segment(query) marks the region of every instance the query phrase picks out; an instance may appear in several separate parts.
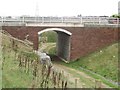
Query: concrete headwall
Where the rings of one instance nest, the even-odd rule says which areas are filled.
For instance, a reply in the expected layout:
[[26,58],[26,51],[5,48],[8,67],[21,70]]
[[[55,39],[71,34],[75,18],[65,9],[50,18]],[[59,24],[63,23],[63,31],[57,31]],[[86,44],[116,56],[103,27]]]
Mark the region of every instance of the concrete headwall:
[[[118,38],[120,41],[120,36],[118,36],[120,32],[117,27],[59,27],[64,29],[67,30],[72,33],[71,37],[70,38],[70,60],[74,60],[78,58],[86,55],[97,50],[113,43],[117,41],[118,41]],[[47,28],[53,28],[51,27],[32,27],[28,26],[30,27],[20,26],[3,26],[2,29],[7,31],[12,35],[17,38],[24,40],[26,35],[30,34],[29,35],[28,40],[32,41],[34,44],[33,48],[36,49],[38,49],[38,32]],[[68,54],[67,52],[66,54]]]

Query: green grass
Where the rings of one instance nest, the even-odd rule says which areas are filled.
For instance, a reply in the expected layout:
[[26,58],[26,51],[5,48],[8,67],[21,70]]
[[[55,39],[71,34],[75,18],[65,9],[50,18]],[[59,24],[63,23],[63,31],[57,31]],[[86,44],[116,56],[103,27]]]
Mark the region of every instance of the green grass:
[[49,54],[54,55],[56,54],[56,47],[52,47],[48,52]]
[[[0,47],[0,90],[2,87],[2,57],[1,46]],[[0,43],[1,43],[1,42],[0,41]]]
[[[2,54],[2,73],[0,73],[0,74],[2,77],[2,79],[0,83],[2,88],[45,88],[43,87],[53,88],[55,85],[55,83],[53,83],[54,79],[53,76],[54,76],[57,78],[58,78],[58,72],[52,69],[53,70],[44,67],[44,65],[41,65],[39,57],[35,54],[30,46],[26,44],[19,40],[17,40],[14,38],[8,35],[3,34],[2,41],[2,47],[3,47],[2,51],[0,51],[1,56]],[[54,75],[53,74],[53,72],[56,73],[57,76],[56,77],[54,73]],[[61,83],[59,83],[60,87],[62,87]],[[65,83],[65,79],[61,79],[64,81]],[[61,76],[64,77],[64,75]],[[41,82],[45,81],[44,82],[44,83]],[[14,45],[13,43],[14,40]],[[42,74],[43,72],[43,76]],[[57,85],[56,87],[58,87]],[[42,70],[43,69],[45,70]]]
[[[20,67],[19,64],[19,59],[15,57],[15,53],[14,55],[15,52],[11,49],[9,49],[7,48],[3,55],[3,63],[2,78],[2,87],[5,88],[31,88],[33,84],[32,82],[34,81],[33,78],[34,77],[33,74],[33,69],[31,65],[30,63],[29,72],[27,72],[28,70],[28,65],[25,69],[25,67]],[[36,60],[37,56],[36,54],[28,52],[19,52],[16,54],[22,55],[24,58],[25,56],[28,57],[27,60]],[[37,82],[36,87],[38,84]]]
[[6,60],[5,58],[4,64],[5,62],[3,69],[3,79],[2,77],[3,81],[3,88],[8,88],[12,87],[13,88],[17,88],[21,87],[22,88],[29,87],[31,83],[27,83],[30,82],[32,82],[32,74],[31,73],[27,74],[29,73],[24,73],[24,70],[21,68],[19,68],[18,63],[18,61],[14,60],[13,62],[13,59],[15,59],[14,56],[15,55],[11,53],[13,52],[9,53],[9,56],[11,57],[7,57],[6,56],[8,55],[4,56],[6,57]]
[[1,48],[2,44],[1,46],[2,42],[2,34],[0,29],[0,90],[2,89],[2,46]]
[[[85,69],[89,70],[97,74],[98,74],[103,77],[109,80],[111,80],[115,82],[118,82],[118,43],[114,43],[116,44],[113,44],[100,50],[90,54],[88,56],[82,57],[76,61],[72,62],[68,63],[70,64],[61,63],[69,67],[79,70],[81,70],[80,68],[81,67]],[[83,70],[81,71],[83,71],[97,79],[101,79],[104,83],[108,84],[113,87],[115,87],[117,86],[110,83],[110,82],[105,80],[97,75],[91,73],[86,71],[87,70]]]
[[53,31],[50,31],[42,33],[41,37],[42,36],[43,37],[47,37],[47,42],[52,42],[52,43],[57,41],[57,33]]
[[[0,50],[0,53],[2,53],[2,58],[3,66],[2,64],[3,69],[2,70],[2,74],[0,73],[2,76],[2,88],[25,88],[30,86],[32,84],[27,82],[32,82],[32,74],[28,73],[30,74],[24,72],[24,69],[19,67],[18,64],[19,66],[19,61],[17,61],[17,59],[15,57],[15,51],[18,55],[19,52],[24,51],[24,50],[29,52],[32,51],[31,47],[28,47],[30,46],[22,42],[16,40],[8,35],[3,34],[2,39],[2,44],[3,48],[1,52]],[[15,49],[13,50],[12,44],[12,40],[13,40],[16,42],[13,44],[17,45],[17,49]]]
[[[32,47],[28,45],[28,44],[24,42],[14,38],[10,36],[6,33],[4,34],[2,34],[2,44],[1,46],[3,47],[1,51],[0,50],[0,55],[2,55],[2,73],[0,73],[1,77],[2,75],[2,80],[1,79],[0,81],[2,81],[2,83],[3,84],[0,84],[2,88],[27,88],[31,87],[32,83],[31,83],[33,80],[32,70],[31,69],[29,73],[27,73],[25,72],[25,68],[21,67],[20,69],[19,64],[19,62],[15,55],[17,55],[21,53],[30,58],[31,56],[32,58],[30,59],[35,59],[36,55],[32,54],[31,55],[26,52],[31,52],[33,51]],[[13,48],[13,42],[14,40],[14,44],[15,48]],[[22,52],[25,51],[24,53]]]

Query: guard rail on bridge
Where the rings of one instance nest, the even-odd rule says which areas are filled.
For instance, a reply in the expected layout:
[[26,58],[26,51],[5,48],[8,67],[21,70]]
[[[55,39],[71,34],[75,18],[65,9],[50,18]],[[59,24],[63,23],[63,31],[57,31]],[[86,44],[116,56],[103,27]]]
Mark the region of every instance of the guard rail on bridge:
[[119,24],[120,20],[118,18],[102,17],[19,17],[15,18],[9,17],[0,17],[0,25],[3,26],[1,25],[8,26],[28,26],[33,25],[35,26],[44,25],[42,26],[47,25],[51,25],[49,26],[54,25],[58,25],[56,26],[60,25],[58,26],[63,25],[63,26],[67,25],[69,26],[68,24],[76,26],[74,25],[79,25],[77,26],[82,25],[88,26],[95,25],[115,25],[115,26]]

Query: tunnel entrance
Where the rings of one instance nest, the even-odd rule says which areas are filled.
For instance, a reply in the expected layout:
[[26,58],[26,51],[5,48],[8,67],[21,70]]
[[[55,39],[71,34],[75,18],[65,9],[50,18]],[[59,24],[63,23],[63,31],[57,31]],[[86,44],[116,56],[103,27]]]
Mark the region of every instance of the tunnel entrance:
[[57,38],[56,43],[56,54],[58,57],[68,61],[69,59],[70,61],[70,46],[71,48],[70,44],[71,36],[73,34],[68,31],[64,29],[58,28],[48,28],[46,29],[45,29],[41,31],[38,32],[38,36],[40,37],[42,33],[50,31],[52,31],[56,32],[57,35],[56,40]]

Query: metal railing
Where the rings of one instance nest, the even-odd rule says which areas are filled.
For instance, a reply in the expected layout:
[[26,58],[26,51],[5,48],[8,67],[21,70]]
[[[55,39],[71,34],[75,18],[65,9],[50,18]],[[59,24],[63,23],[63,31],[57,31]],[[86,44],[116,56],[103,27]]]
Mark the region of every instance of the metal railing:
[[104,25],[113,24],[115,25],[120,24],[120,20],[118,18],[104,17],[23,17],[11,18],[13,17],[9,18],[1,17],[0,20],[0,25],[25,25],[31,23],[54,23],[52,24],[56,23],[60,24],[58,23],[63,23],[67,24],[65,23],[76,24],[82,24],[95,25],[97,24],[102,25],[100,24]]

